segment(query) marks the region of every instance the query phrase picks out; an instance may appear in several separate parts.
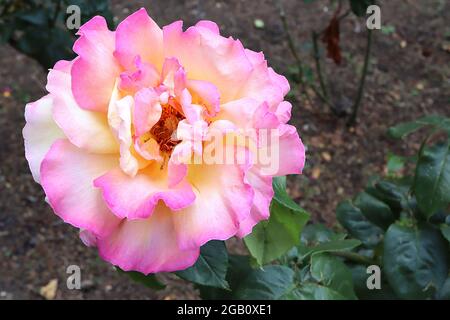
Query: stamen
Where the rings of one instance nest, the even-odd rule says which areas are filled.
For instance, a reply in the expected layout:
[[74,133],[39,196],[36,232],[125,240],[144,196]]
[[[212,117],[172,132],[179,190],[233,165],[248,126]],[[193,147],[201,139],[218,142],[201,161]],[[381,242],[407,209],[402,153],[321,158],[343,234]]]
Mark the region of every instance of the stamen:
[[177,129],[179,121],[183,120],[185,118],[179,110],[179,105],[173,98],[169,98],[169,102],[162,107],[162,113],[160,118],[158,122],[154,125],[150,131],[150,133],[158,143],[160,147],[160,151],[163,153],[170,154],[175,146],[181,142],[173,139],[173,132]]

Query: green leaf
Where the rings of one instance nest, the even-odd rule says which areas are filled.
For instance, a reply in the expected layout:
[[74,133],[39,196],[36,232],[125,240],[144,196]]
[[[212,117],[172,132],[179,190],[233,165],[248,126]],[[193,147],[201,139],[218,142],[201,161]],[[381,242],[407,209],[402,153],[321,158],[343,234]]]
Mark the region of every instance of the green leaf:
[[373,0],[350,0],[350,4],[352,12],[356,15],[360,17],[362,17],[366,15],[367,9],[369,6],[374,4],[376,2]]
[[379,181],[374,181],[366,188],[366,192],[381,201],[387,204],[396,214],[396,218],[398,217],[398,213],[407,205],[408,201],[408,193],[410,189],[410,183],[405,183],[404,181],[398,180],[394,182],[382,180],[377,180]]
[[292,200],[286,191],[286,176],[281,176],[283,177],[274,177],[273,180],[274,200],[276,200],[281,205],[294,211],[297,211],[309,216],[309,214],[296,203]]
[[442,224],[440,227],[441,232],[445,239],[450,242],[450,226],[446,224]]
[[322,224],[314,223],[315,224],[310,224],[306,226],[303,230],[301,234],[301,243],[307,246],[311,246],[316,245],[320,243],[328,242],[334,240],[342,240],[346,238],[346,234],[340,233],[336,233]]
[[366,247],[372,248],[376,246],[380,241],[383,233],[383,230],[370,222],[362,213],[361,210],[353,205],[352,202],[347,200],[338,204],[336,216],[340,224],[354,237],[362,241]]
[[332,289],[348,299],[356,299],[356,297],[353,288],[352,273],[347,267],[339,258],[331,256],[327,254],[314,254],[311,259],[311,273],[315,280],[324,286]]
[[253,270],[248,274],[246,278],[242,279],[241,283],[235,291],[233,296],[235,299],[254,300],[274,300],[279,299],[285,295],[293,286],[293,281],[294,273],[291,269],[284,266],[273,265],[267,266],[262,269]]
[[234,255],[229,255],[228,272],[227,270],[226,280],[229,284],[231,290],[227,290],[208,286],[196,285],[200,292],[200,297],[205,300],[218,299],[233,299],[232,294],[241,283],[243,278],[244,280],[252,270],[250,263],[250,256]]
[[450,119],[443,117],[439,115],[429,115],[414,121],[400,124],[389,129],[388,134],[393,138],[399,139],[403,138],[412,133],[426,126],[432,126],[436,128],[444,129],[448,130],[450,127]]
[[43,9],[35,9],[30,11],[22,12],[17,14],[17,18],[24,21],[29,23],[38,27],[45,27],[48,23],[50,19],[49,14],[51,14],[47,11]]
[[348,267],[351,271],[353,280],[354,288],[356,294],[359,299],[368,300],[389,300],[398,299],[390,287],[383,275],[381,275],[381,289],[368,289],[367,282],[368,277],[371,275],[367,273],[367,267],[362,265],[352,265]]
[[403,170],[405,163],[405,158],[403,157],[401,157],[391,153],[389,153],[388,156],[387,167],[388,175],[394,175],[402,170]]
[[176,272],[177,275],[183,279],[197,284],[225,289],[229,289],[229,285],[225,278],[226,276],[228,264],[228,254],[224,241],[210,241],[201,247],[200,255],[196,263],[191,267],[185,270]]
[[252,256],[257,260],[259,265],[263,265],[280,257],[293,247],[299,244],[300,238],[300,234],[310,216],[294,202],[289,197],[286,192],[285,178],[275,178],[273,184],[275,194],[270,207],[271,214],[268,221],[263,221],[254,227],[252,233],[243,239]]
[[280,298],[293,288],[294,273],[291,269],[284,266],[271,265],[263,268],[253,269],[251,268],[248,256],[230,255],[228,273],[226,278],[230,286],[231,290],[226,290],[217,288],[202,286],[198,286],[200,290],[200,294],[203,299],[267,299],[271,300]]
[[443,209],[450,201],[450,145],[448,140],[442,144],[437,144],[429,148],[425,148],[419,157],[416,169],[416,176],[413,187],[413,190],[416,197],[419,208],[425,215],[428,220],[438,209]]
[[406,299],[422,299],[431,298],[435,292],[440,289],[447,277],[449,267],[448,258],[448,245],[442,237],[439,231],[428,224],[424,224],[417,227],[409,227],[397,224],[393,224],[387,231],[384,240],[384,254],[383,258],[385,274],[390,285],[398,297]]
[[133,271],[125,271],[121,269],[118,267],[116,267],[117,272],[128,276],[134,281],[142,284],[145,286],[155,290],[160,290],[165,288],[166,286],[158,280],[155,274],[153,274],[145,275],[139,272]]
[[450,277],[448,277],[443,285],[437,295],[437,299],[444,300],[450,300]]
[[305,282],[307,283],[302,283],[299,287],[294,289],[284,296],[283,298],[289,300],[346,300],[346,298],[337,292],[327,287],[315,283],[311,283]]
[[361,245],[361,241],[354,239],[348,239],[346,240],[337,240],[324,243],[318,245],[313,247],[304,247],[300,246],[301,250],[300,251],[302,255],[301,258],[303,259],[310,255],[329,252],[334,252],[349,251]]
[[383,229],[387,229],[395,220],[395,216],[389,206],[385,203],[374,197],[366,192],[361,192],[356,198],[354,202],[355,206],[359,208],[364,216],[370,221],[374,224]]

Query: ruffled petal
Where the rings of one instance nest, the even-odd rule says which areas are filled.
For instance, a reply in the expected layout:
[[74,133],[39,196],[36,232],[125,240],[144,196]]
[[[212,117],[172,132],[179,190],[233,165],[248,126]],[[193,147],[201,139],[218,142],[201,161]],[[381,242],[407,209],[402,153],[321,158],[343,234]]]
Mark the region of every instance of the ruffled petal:
[[25,117],[26,123],[23,132],[25,147],[25,155],[29,165],[33,177],[36,182],[40,183],[40,167],[45,155],[49,150],[52,144],[58,139],[64,137],[64,133],[59,128],[52,117],[52,111],[53,101],[51,95],[48,95],[34,102],[27,104],[25,108]]
[[147,88],[139,91],[135,96],[135,104],[133,112],[133,122],[135,129],[135,133],[138,137],[144,134],[150,130],[159,120],[161,116],[162,112],[162,107],[160,103],[160,98],[157,92],[152,89]]
[[184,68],[190,79],[201,80],[210,82],[218,88],[221,94],[221,101],[224,103],[235,99],[239,90],[245,83],[252,70],[252,66],[245,53],[243,46],[239,41],[217,35],[215,31],[211,31],[211,28],[195,26],[188,28],[184,33],[182,29],[182,21],[177,21],[163,28],[164,50],[166,57],[176,57]]
[[105,19],[97,15],[81,27],[78,33],[80,36],[74,44],[73,49],[79,56],[75,61],[71,70],[72,80],[72,89],[75,99],[80,107],[84,109],[106,113],[109,101],[115,85],[116,78],[122,70],[113,55],[115,41],[113,32],[109,31]]
[[162,71],[161,82],[169,91],[172,96],[181,96],[181,92],[185,89],[186,85],[186,73],[184,69],[176,58],[172,57],[170,58],[166,58],[164,62]]
[[191,94],[194,103],[204,106],[208,112],[208,116],[213,117],[219,112],[220,108],[220,93],[216,86],[211,83],[206,81],[196,80],[187,80],[187,87]]
[[90,154],[74,146],[67,139],[60,139],[53,144],[50,150],[46,155],[41,165],[41,183],[50,204],[56,214],[66,222],[81,229],[85,229],[99,236],[103,236],[110,233],[118,224],[120,220],[115,217],[110,211],[105,204],[99,189],[94,188],[93,183],[94,179],[102,175],[117,165],[117,156]]
[[269,68],[263,54],[254,52],[250,50],[245,49],[247,56],[252,63],[252,70],[251,74],[241,88],[238,94],[238,97],[246,97],[256,99],[260,103],[267,102],[272,109],[281,102],[289,90],[289,84],[286,78],[275,73],[273,69]]
[[72,94],[71,85],[71,76],[70,72],[73,62],[69,62],[66,64],[57,66],[49,72],[48,81],[46,88],[53,97],[53,116],[58,126],[62,129],[69,140],[78,147],[94,153],[115,153],[119,152],[119,146],[109,127],[105,114],[82,109],[77,104]]
[[261,104],[259,101],[251,98],[243,98],[238,100],[232,101],[221,105],[220,111],[215,118],[217,120],[227,120],[233,122],[237,128],[244,129],[253,128],[253,117],[255,112]]
[[260,162],[258,164],[260,168],[260,174],[272,176],[282,176],[290,174],[301,174],[305,163],[305,149],[296,129],[294,126],[281,124],[275,131],[271,130],[269,135],[267,134],[263,143],[260,142],[260,148],[258,149]]
[[275,112],[276,116],[277,116],[280,123],[286,124],[290,119],[291,117],[291,113],[292,107],[291,103],[287,101],[282,101],[278,106]]
[[173,217],[179,245],[181,249],[195,248],[200,246],[213,239],[220,240],[225,240],[235,235],[239,228],[239,224],[249,216],[253,200],[253,190],[244,180],[244,171],[240,165],[193,165],[189,166],[188,173],[189,181],[195,188],[196,200],[192,205],[187,208],[175,213]]
[[112,99],[108,111],[108,121],[120,145],[120,168],[127,174],[132,177],[136,175],[139,169],[143,168],[147,165],[149,161],[142,157],[135,151],[132,133],[132,112],[134,105],[134,99],[130,96],[126,96],[119,100]]
[[120,78],[119,89],[131,95],[144,88],[150,88],[158,86],[160,81],[160,74],[154,66],[150,63],[142,62],[140,56],[135,57],[135,69],[126,71],[120,74]]
[[104,260],[108,261],[126,271],[134,270],[145,274],[163,272],[169,272],[186,269],[194,264],[199,255],[199,247],[188,250],[180,250],[175,237],[176,235],[172,219],[173,213],[161,203],[156,208],[152,216],[144,220],[124,220],[114,233],[107,237],[99,239],[97,243],[100,255]]
[[108,206],[115,215],[121,218],[136,219],[144,219],[151,216],[159,200],[162,200],[171,210],[179,210],[188,206],[195,200],[195,196],[189,184],[185,183],[180,183],[176,187],[170,188],[168,186],[166,171],[160,169],[160,164],[153,162],[152,164],[132,178],[125,174],[118,168],[112,170],[95,180],[94,185],[102,190],[103,196]]
[[148,16],[147,11],[143,8],[142,8],[129,16],[119,24],[116,30],[116,46],[115,55],[125,69],[132,69],[135,57],[139,55],[143,61],[153,64],[158,70],[161,70],[163,59],[163,44],[162,31],[156,23]]
[[239,230],[236,235],[242,238],[251,233],[253,228],[256,224],[262,220],[268,219],[270,214],[269,207],[274,194],[272,186],[272,177],[268,177],[260,176],[256,171],[251,169],[246,174],[246,179],[252,187],[254,191],[253,205],[250,214],[248,218],[242,221],[239,226]]
[[207,20],[202,20],[196,23],[196,27],[206,28],[207,29],[217,35],[220,35],[220,31],[218,25],[214,22]]

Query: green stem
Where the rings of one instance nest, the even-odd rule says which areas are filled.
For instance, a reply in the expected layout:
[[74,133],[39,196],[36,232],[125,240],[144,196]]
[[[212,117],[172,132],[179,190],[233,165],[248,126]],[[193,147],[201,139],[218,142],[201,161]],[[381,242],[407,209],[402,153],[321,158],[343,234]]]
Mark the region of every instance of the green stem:
[[352,113],[350,119],[349,117],[348,125],[351,126],[355,124],[357,116],[361,103],[364,92],[365,82],[368,71],[369,64],[372,44],[372,38],[373,30],[368,28],[367,35],[367,44],[366,49],[363,69],[361,79],[359,85],[357,96],[354,103]]
[[312,32],[313,50],[315,63],[316,71],[318,77],[323,99],[330,107],[332,106],[329,102],[328,94],[325,83],[323,75],[321,66],[319,50],[318,45],[318,39],[319,35],[315,32],[314,31]]
[[332,252],[331,254],[351,261],[357,263],[367,265],[374,265],[379,264],[374,260],[372,259],[353,252],[343,251],[339,251],[335,252]]
[[58,0],[57,4],[56,4],[54,16],[52,17],[51,26],[53,29],[56,25],[58,16],[60,12],[61,8],[62,0]]
[[274,0],[274,4],[278,7],[279,14],[288,43],[288,46],[296,62],[298,71],[300,84],[302,88],[301,89],[308,101],[312,104],[309,94],[306,88],[306,84],[304,80],[304,68],[299,55],[296,48],[295,43],[289,29],[285,12],[284,8],[280,0]]

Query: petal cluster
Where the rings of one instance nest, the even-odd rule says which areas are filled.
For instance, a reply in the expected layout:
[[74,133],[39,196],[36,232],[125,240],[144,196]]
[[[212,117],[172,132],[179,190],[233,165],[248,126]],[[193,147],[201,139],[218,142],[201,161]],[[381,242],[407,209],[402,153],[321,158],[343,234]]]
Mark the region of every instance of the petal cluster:
[[[287,80],[268,66],[263,54],[245,49],[239,41],[221,36],[215,22],[201,21],[184,31],[181,20],[161,28],[148,16],[144,8],[123,20],[114,31],[110,31],[103,17],[95,17],[81,27],[73,49],[77,56],[73,61],[59,61],[49,73],[47,87],[48,95],[26,106],[24,135],[26,154],[34,179],[41,184],[53,211],[66,222],[80,229],[80,236],[85,244],[97,247],[102,258],[123,269],[151,273],[184,269],[194,264],[198,257],[200,246],[213,239],[224,240],[234,236],[245,237],[258,222],[269,217],[269,206],[273,196],[272,176],[301,173],[305,159],[305,151],[295,127],[288,125],[292,105],[283,98],[290,89]],[[217,153],[218,140],[222,151],[232,155],[232,161],[206,161],[205,154]],[[270,159],[279,159],[269,168],[258,158],[259,154],[270,155]],[[267,140],[267,131],[274,140]]]

